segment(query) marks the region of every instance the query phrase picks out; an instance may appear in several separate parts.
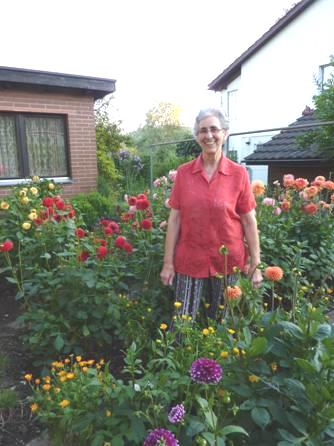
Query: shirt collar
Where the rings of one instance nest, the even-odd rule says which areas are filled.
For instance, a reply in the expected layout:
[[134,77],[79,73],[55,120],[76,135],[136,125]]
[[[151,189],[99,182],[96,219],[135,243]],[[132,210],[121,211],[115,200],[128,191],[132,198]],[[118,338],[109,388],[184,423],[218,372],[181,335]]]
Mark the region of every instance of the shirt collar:
[[[225,175],[231,175],[229,159],[223,154],[222,155],[217,169],[218,173]],[[202,154],[201,153],[195,160],[192,171],[193,174],[204,171],[203,170],[203,163]]]

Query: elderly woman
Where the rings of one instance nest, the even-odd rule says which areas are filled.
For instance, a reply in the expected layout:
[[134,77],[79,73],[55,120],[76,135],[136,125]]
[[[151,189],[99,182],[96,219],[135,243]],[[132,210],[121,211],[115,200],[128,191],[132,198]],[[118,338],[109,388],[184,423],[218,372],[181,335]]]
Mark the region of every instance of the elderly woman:
[[175,298],[182,303],[181,314],[190,315],[194,320],[198,311],[204,285],[206,289],[209,308],[208,317],[216,318],[218,307],[223,302],[224,287],[236,280],[233,271],[235,267],[247,272],[252,281],[254,287],[258,287],[263,278],[257,267],[260,262],[260,252],[255,209],[256,204],[253,196],[247,171],[244,167],[228,159],[223,152],[223,145],[228,133],[228,122],[220,110],[208,109],[200,112],[195,121],[194,134],[203,151],[199,157],[179,167],[170,199],[171,210],[168,222],[163,266],[160,276],[164,285],[171,285],[175,282]]

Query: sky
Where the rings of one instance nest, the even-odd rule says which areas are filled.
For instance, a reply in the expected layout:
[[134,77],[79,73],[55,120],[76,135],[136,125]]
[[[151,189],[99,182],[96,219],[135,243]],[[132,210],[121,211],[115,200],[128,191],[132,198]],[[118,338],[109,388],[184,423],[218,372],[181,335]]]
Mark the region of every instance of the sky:
[[0,50],[0,66],[15,67],[107,78],[116,80],[116,90],[111,101],[111,118],[121,122],[124,131],[132,131],[144,124],[147,111],[159,102],[170,102],[181,107],[183,124],[190,127],[200,108],[219,105],[218,95],[208,91],[208,84],[265,32],[295,4],[295,0],[90,0],[2,0],[1,5]]

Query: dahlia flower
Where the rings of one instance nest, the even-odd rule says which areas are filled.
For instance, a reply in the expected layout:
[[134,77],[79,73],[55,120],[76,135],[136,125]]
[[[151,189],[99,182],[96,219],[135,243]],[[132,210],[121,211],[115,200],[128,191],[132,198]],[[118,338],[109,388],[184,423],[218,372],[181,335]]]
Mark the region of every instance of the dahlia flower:
[[173,433],[165,429],[161,428],[157,428],[152,431],[149,434],[145,439],[144,442],[144,446],[179,446],[179,442],[178,441],[175,437]]
[[283,275],[283,271],[280,267],[276,266],[268,266],[264,271],[264,276],[269,280],[274,281],[278,281],[282,279]]
[[203,358],[199,358],[192,363],[190,371],[190,374],[193,381],[204,384],[218,383],[222,378],[223,371],[219,363],[213,359]]

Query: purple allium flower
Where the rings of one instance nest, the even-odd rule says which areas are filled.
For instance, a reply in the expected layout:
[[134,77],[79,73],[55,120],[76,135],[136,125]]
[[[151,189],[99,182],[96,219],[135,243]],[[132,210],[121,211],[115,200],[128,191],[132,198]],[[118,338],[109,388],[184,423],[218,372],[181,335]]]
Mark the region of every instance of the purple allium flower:
[[144,444],[144,446],[179,446],[179,442],[178,441],[175,437],[173,433],[165,429],[161,428],[157,428],[152,431],[149,434],[145,439]]
[[193,381],[204,384],[218,383],[222,378],[223,371],[219,363],[213,359],[203,358],[199,358],[193,362],[190,370],[190,374]]
[[173,407],[172,407],[168,415],[168,419],[170,422],[171,423],[175,424],[180,422],[183,420],[185,413],[185,409],[183,404],[179,404]]

